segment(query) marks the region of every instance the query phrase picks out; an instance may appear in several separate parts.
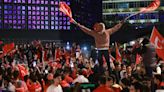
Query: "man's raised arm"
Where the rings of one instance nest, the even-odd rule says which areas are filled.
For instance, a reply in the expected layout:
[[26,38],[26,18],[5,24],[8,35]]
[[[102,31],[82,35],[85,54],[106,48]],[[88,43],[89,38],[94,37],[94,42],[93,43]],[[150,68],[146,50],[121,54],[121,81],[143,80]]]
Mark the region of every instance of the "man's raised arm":
[[92,36],[93,35],[93,31],[90,29],[86,27],[85,26],[78,23],[76,24],[79,28],[80,27],[81,30],[86,33]]
[[121,21],[113,27],[108,29],[107,30],[109,34],[112,34],[120,29],[124,23],[124,21],[125,20]]

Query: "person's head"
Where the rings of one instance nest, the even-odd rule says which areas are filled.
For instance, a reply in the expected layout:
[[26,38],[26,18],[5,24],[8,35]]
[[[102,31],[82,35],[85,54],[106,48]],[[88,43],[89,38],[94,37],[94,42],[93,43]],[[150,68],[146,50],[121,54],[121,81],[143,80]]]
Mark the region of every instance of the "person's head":
[[154,76],[154,81],[158,86],[160,84],[162,80],[162,76],[158,74]]
[[101,85],[105,85],[107,81],[106,77],[104,76],[100,76],[99,81],[100,86]]
[[115,64],[114,62],[115,68],[118,72],[119,71],[121,70],[121,63],[120,65],[117,61]]
[[99,32],[103,32],[101,31],[105,30],[105,24],[103,23],[95,23],[93,27],[94,31]]
[[126,78],[123,78],[123,80],[122,78],[120,82],[121,86],[126,87],[130,86],[130,80]]
[[16,80],[19,76],[19,71],[17,70],[16,69],[13,73],[14,80],[15,78]]
[[126,65],[125,64],[121,64],[121,66],[122,70],[126,70]]
[[126,73],[131,73],[132,71],[132,70],[131,66],[127,66],[126,71],[128,72]]
[[143,88],[141,83],[137,82],[133,83],[132,83],[129,89],[129,92],[142,92],[142,88]]
[[54,77],[54,85],[57,86],[60,84],[61,80],[61,75],[57,72],[56,72],[53,77]]
[[110,87],[112,84],[113,86],[113,81],[112,77],[108,77],[106,78],[107,80],[106,85]]

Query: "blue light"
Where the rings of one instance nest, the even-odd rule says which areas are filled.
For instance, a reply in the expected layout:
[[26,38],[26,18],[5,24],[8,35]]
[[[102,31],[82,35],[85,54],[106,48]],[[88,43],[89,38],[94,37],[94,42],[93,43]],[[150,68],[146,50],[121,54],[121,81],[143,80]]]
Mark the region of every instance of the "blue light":
[[68,44],[66,47],[67,50],[70,50],[70,46]]
[[86,45],[83,49],[86,51],[87,49]]

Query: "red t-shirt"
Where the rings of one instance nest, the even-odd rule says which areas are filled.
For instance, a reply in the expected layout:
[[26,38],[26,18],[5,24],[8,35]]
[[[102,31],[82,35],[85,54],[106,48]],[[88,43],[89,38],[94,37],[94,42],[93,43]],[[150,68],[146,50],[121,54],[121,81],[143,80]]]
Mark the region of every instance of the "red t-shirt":
[[68,75],[66,75],[64,80],[68,83],[72,83],[73,82],[73,78],[72,78]]
[[29,92],[41,92],[42,88],[39,82],[32,83],[31,84],[29,80],[27,83],[27,86],[29,90]]
[[107,86],[106,85],[102,85],[98,87],[92,92],[113,92],[113,90]]

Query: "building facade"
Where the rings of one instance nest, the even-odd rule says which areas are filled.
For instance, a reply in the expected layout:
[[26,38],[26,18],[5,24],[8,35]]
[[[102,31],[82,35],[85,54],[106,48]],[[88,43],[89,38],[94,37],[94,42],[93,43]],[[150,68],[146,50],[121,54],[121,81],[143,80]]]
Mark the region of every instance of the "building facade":
[[[104,0],[102,1],[103,13],[103,19],[106,24],[106,25],[110,26],[114,24],[119,22],[119,20],[121,20],[132,14],[137,13],[141,7],[146,7],[153,1],[155,0]],[[127,21],[131,24],[135,24],[134,25],[136,24],[137,26],[139,25],[143,25],[159,23],[161,21],[160,18],[161,20],[161,15],[159,15],[163,13],[158,13],[164,10],[164,1],[162,0],[161,0],[161,4],[159,8],[156,10],[150,13],[140,14],[132,17]]]

